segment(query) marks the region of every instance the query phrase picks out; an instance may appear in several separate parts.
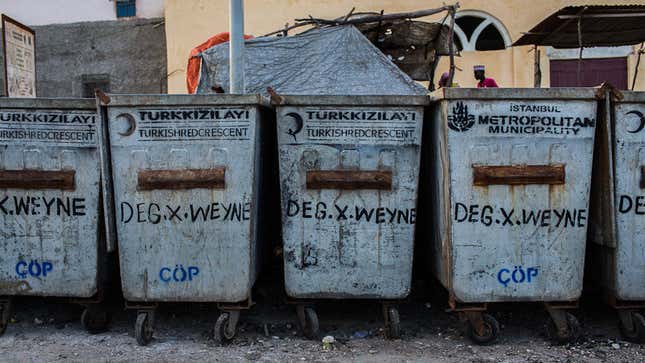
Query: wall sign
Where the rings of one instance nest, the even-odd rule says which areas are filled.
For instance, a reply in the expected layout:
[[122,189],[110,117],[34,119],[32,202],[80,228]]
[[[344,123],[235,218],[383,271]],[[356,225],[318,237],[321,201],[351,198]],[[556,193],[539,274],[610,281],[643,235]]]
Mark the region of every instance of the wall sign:
[[3,48],[3,52],[5,71],[5,94],[9,97],[36,98],[35,50],[35,32],[28,27],[2,14]]

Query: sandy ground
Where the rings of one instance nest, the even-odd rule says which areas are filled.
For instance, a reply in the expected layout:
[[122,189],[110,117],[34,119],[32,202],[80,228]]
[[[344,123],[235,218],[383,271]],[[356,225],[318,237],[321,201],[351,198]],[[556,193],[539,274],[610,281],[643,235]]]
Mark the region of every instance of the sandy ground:
[[501,323],[501,335],[496,345],[478,347],[462,335],[459,322],[453,314],[446,313],[440,302],[416,300],[400,306],[403,334],[402,338],[394,341],[383,339],[381,309],[377,303],[337,303],[319,304],[317,308],[323,335],[332,335],[336,341],[331,350],[324,350],[321,342],[304,339],[298,330],[293,306],[272,302],[261,303],[242,315],[237,338],[227,346],[215,346],[210,334],[218,313],[214,306],[195,304],[165,304],[160,306],[155,327],[154,339],[149,346],[139,347],[133,336],[134,312],[121,309],[122,301],[110,305],[115,311],[109,332],[89,336],[83,329],[78,318],[82,309],[75,305],[51,302],[43,299],[19,299],[15,304],[13,317],[5,335],[0,338],[0,362],[28,361],[121,362],[137,361],[152,362],[189,362],[198,361],[227,362],[458,362],[645,362],[645,346],[625,342],[620,339],[614,313],[602,305],[583,306],[576,313],[583,327],[583,335],[576,343],[560,346],[552,345],[542,332],[547,316],[539,304],[500,304],[492,307],[492,313]]

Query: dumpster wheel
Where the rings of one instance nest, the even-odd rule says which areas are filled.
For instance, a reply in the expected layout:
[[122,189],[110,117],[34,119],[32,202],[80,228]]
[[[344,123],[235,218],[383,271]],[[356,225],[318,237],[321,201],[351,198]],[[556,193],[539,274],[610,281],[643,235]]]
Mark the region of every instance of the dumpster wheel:
[[490,344],[496,341],[499,335],[499,330],[500,330],[498,321],[490,314],[475,311],[473,312],[466,312],[467,322],[466,328],[467,330],[467,334],[474,343],[481,345],[485,345]]
[[315,309],[311,307],[307,307],[303,305],[297,305],[297,312],[299,324],[302,331],[305,336],[309,339],[317,339],[319,334],[319,321]]
[[5,332],[10,318],[11,310],[11,300],[0,300],[0,336],[2,336]]
[[642,314],[635,311],[620,311],[619,314],[621,315],[619,320],[620,330],[623,337],[628,341],[639,343],[645,343],[645,319]]
[[105,310],[93,305],[88,305],[83,311],[81,315],[81,322],[82,326],[85,330],[91,334],[96,334],[101,333],[107,331],[110,320],[110,314]]
[[229,312],[222,312],[218,318],[215,324],[213,337],[216,343],[220,344],[224,344],[230,342],[235,336],[237,332],[237,324],[239,317],[240,311],[231,311]]
[[385,328],[385,334],[388,339],[399,339],[401,335],[400,321],[399,310],[395,307],[389,306],[384,308]]
[[[547,336],[553,341],[558,344],[563,344],[575,341],[580,335],[580,324],[577,318],[571,313],[560,310],[555,310],[554,312],[550,312],[552,316],[547,320],[546,328]],[[566,328],[558,328],[554,319],[554,314],[558,314],[558,319],[561,319],[563,324],[566,324]],[[560,318],[559,315],[565,315]],[[563,318],[566,318],[566,323]]]
[[144,346],[150,343],[152,339],[154,329],[153,328],[153,319],[154,321],[153,313],[144,311],[139,311],[137,315],[135,326],[135,337],[137,342],[140,346]]

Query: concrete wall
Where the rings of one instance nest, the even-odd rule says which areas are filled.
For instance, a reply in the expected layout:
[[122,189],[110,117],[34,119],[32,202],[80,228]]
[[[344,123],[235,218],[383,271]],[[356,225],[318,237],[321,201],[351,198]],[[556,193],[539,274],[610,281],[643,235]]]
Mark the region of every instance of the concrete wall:
[[166,46],[163,19],[132,19],[115,21],[93,22],[40,26],[34,27],[36,34],[36,53],[37,97],[80,97],[83,93],[83,80],[95,75],[108,75],[111,92],[128,93],[166,93]]
[[[229,22],[228,1],[220,0],[166,0],[165,14],[166,24],[169,82],[168,86],[171,93],[186,93],[185,71],[189,53],[191,49],[216,33],[228,31]],[[310,15],[323,18],[335,18],[346,14],[352,7],[356,7],[355,12],[368,11],[402,12],[437,7],[443,4],[444,0],[376,0],[366,1],[344,0],[245,0],[245,33],[258,36],[283,27],[286,22],[293,24],[295,18],[302,18]],[[573,5],[618,4],[626,2],[611,0],[543,0],[539,1],[517,0],[460,0],[461,10],[473,10],[484,11],[494,16],[504,25],[513,41],[552,13],[565,6]],[[472,64],[483,64],[487,65],[487,74],[497,79],[498,83],[504,87],[533,87],[533,53],[529,53],[530,47],[516,47],[498,51],[484,52],[471,51],[462,53],[462,57],[457,59],[457,66],[463,70],[457,72],[456,81],[463,87],[472,87],[476,84],[472,74]],[[543,50],[542,63],[542,86],[549,86],[549,75],[548,58]],[[639,74],[644,76],[639,78],[636,89],[645,90],[645,61],[642,60]],[[628,58],[629,76],[633,75],[636,56],[632,55]],[[439,74],[447,69],[447,62],[442,62],[438,70]],[[441,15],[421,20],[441,20]]]
[[[40,25],[69,23],[89,21],[116,20],[116,5],[114,0],[0,0],[0,12],[9,16],[24,24],[31,26]],[[164,0],[136,0],[136,18],[154,18],[163,17]]]

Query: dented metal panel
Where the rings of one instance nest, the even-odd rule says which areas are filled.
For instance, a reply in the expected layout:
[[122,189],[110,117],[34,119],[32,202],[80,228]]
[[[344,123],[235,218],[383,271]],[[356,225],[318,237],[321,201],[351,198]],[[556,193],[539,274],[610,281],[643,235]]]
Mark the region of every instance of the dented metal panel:
[[613,266],[613,276],[616,299],[645,301],[645,188],[643,184],[645,161],[645,92],[626,92],[623,101],[614,103],[613,115],[614,119],[613,125],[615,138],[614,161],[615,172],[613,176],[615,191],[615,215],[616,221],[615,252],[615,260]]
[[4,99],[0,100],[0,218],[2,238],[0,244],[0,295],[27,295],[87,298],[96,294],[98,288],[99,256],[106,253],[99,227],[100,176],[96,108],[93,100],[73,99]]
[[424,97],[316,96],[285,96],[277,111],[285,280],[287,294],[294,298],[362,298],[393,299],[406,297],[410,290],[420,156],[423,107],[428,102]]
[[273,125],[260,122],[261,99],[256,96],[187,96],[161,95],[147,96],[109,95],[109,103],[103,106],[110,152],[109,165],[104,164],[104,169],[111,171],[122,284],[125,297],[130,301],[189,301],[240,302],[248,299],[257,274],[258,222],[258,203],[261,180],[261,131]]
[[428,187],[433,201],[432,226],[435,272],[457,302],[465,303],[505,301],[567,301],[577,299],[581,293],[589,202],[589,195],[597,105],[592,90],[573,89],[541,90],[485,90],[447,89],[432,95],[437,102],[433,108],[429,167],[433,169]]

